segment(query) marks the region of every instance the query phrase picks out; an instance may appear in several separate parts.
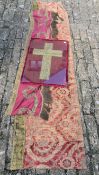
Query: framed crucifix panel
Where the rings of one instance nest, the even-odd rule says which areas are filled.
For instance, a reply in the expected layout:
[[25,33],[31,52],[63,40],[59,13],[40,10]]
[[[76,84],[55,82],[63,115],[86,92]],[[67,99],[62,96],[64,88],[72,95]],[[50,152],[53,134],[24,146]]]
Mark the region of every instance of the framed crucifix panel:
[[24,83],[29,82],[37,83],[43,85],[67,85],[68,79],[68,57],[68,42],[64,40],[55,40],[37,39],[31,39],[28,51],[24,68],[22,75],[21,81]]

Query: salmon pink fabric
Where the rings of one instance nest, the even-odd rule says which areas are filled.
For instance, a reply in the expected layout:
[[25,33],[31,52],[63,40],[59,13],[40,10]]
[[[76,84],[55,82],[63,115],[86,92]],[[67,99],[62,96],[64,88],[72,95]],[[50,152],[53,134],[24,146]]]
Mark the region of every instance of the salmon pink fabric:
[[40,91],[39,92],[40,86],[36,85],[34,85],[31,83],[26,84],[22,83],[21,82],[18,92],[18,96],[17,96],[15,104],[13,109],[11,115],[27,115],[31,114],[33,116],[37,116],[37,118],[40,114],[42,106],[42,95]]

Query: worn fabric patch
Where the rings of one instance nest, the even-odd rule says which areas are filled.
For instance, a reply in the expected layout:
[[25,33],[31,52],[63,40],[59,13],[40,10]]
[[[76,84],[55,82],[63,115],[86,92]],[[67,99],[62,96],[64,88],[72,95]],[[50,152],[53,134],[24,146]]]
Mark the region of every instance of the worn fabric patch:
[[67,68],[68,58],[68,45],[67,41],[48,40],[40,39],[31,39],[30,44],[28,51],[26,60],[23,72],[21,81],[24,83],[29,82],[38,83],[44,85],[67,85],[67,81],[68,75],[67,77],[67,72],[68,66]]
[[59,21],[62,22],[63,20],[64,19],[60,17],[60,13],[59,15],[58,13],[53,11],[54,12],[48,11],[44,8],[40,9],[38,9],[38,4],[36,4],[38,3],[34,4],[33,8],[35,9],[32,14],[32,18],[34,22],[34,28],[32,32],[32,38],[41,38],[46,39],[44,38],[49,39],[57,39],[58,35],[58,27],[57,25]]
[[34,10],[32,14],[33,19],[34,23],[34,28],[32,34],[32,38],[49,38],[47,39],[51,38],[51,29],[52,31],[51,25],[53,20],[51,12],[46,10],[47,9],[42,9],[38,10]]
[[30,83],[28,84],[24,83],[24,84],[21,83],[19,87],[18,93],[15,104],[12,111],[11,115],[15,116],[16,115],[26,115],[39,116],[41,110],[42,104],[42,96],[38,85],[34,85]]
[[13,108],[11,115],[16,116],[17,114],[18,118],[20,115],[31,115],[33,117],[40,117],[44,119],[44,120],[48,120],[49,119],[50,109],[51,111],[52,99],[50,89],[50,88],[46,86],[43,89],[42,87],[38,85],[34,85],[31,83],[21,83],[19,87],[17,99],[16,97],[16,101]]

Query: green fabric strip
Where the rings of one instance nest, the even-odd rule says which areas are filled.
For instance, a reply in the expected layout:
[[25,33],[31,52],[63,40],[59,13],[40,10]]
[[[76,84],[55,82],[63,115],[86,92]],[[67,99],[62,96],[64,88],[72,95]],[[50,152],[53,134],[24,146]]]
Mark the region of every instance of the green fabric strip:
[[24,118],[25,120],[24,116],[18,116],[16,118],[15,116],[14,125],[13,142],[13,149],[11,159],[11,169],[19,169],[23,168],[23,159],[24,153],[25,137],[25,131]]
[[33,4],[33,8],[31,9],[36,10],[40,9],[38,8],[38,4],[36,0],[34,0]]

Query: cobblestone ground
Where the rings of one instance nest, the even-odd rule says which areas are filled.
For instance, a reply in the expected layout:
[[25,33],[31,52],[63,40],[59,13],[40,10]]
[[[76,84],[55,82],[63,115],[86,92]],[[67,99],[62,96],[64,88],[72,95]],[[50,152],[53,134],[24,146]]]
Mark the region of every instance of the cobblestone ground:
[[[61,170],[30,170],[18,171],[10,172],[5,169],[5,171],[0,173],[0,175],[15,175],[13,174],[22,175],[99,175],[99,0],[63,0],[63,5],[68,11],[71,28],[72,42],[74,56],[76,77],[78,86],[79,98],[81,109],[82,122],[84,134],[85,145],[87,161],[87,165],[88,167],[86,171],[84,170],[80,171],[76,170],[71,170],[67,171]],[[3,117],[4,112],[9,102],[13,87],[18,66],[20,60],[19,60],[23,50],[27,32],[30,24],[29,19],[29,12],[31,8],[31,0],[0,0],[0,100],[1,126],[3,130],[0,135],[1,142],[0,143],[0,167],[2,170],[5,160],[5,149],[7,144],[9,127],[10,123],[10,118],[6,118],[6,121]]]

